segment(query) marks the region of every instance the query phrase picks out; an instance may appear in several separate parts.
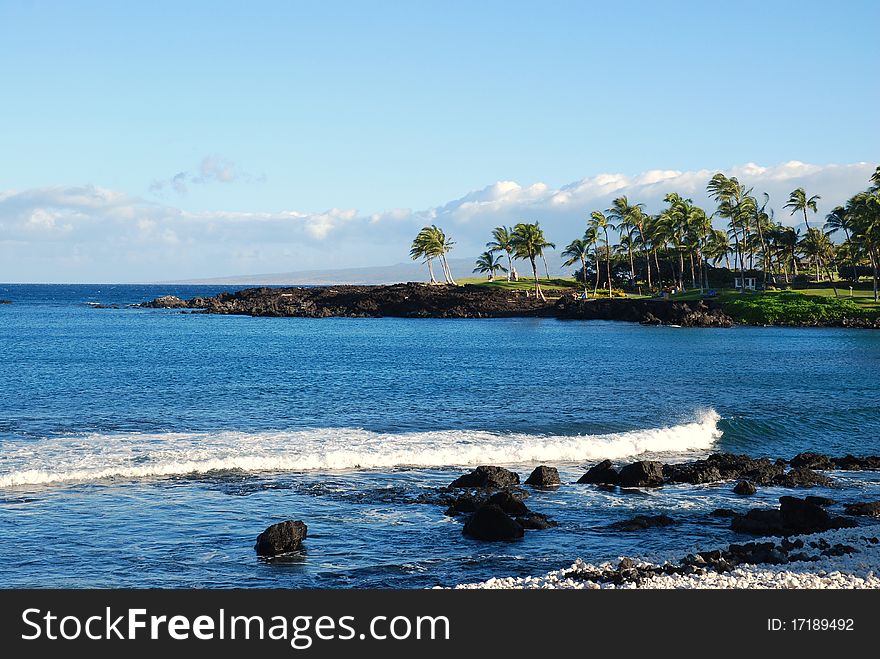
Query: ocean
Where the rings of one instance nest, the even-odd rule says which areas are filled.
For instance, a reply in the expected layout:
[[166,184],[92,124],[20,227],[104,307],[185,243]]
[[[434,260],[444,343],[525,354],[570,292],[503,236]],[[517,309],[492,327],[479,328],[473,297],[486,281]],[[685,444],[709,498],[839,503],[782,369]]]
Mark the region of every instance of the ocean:
[[[606,457],[617,461],[648,457],[674,462],[724,451],[786,459],[808,449],[831,454],[880,455],[880,331],[770,328],[698,329],[544,319],[303,319],[218,316],[129,307],[166,293],[186,297],[215,294],[228,286],[0,285],[0,337],[0,587],[359,587],[420,588],[548,572],[580,558],[595,563],[623,556],[678,557],[694,548],[709,549],[745,539],[708,514],[714,508],[771,505],[788,490],[766,486],[747,501],[731,492],[732,484],[678,485],[634,493],[573,483],[587,468]],[[523,479],[539,463],[558,467],[564,484],[556,491],[533,491],[525,503],[560,523],[514,542],[484,543],[462,536],[462,519],[419,499],[480,463],[517,469]],[[256,535],[273,522],[299,518],[310,526],[304,552],[281,560],[260,560],[252,549]],[[833,498],[880,499],[880,473],[839,472],[840,487],[814,489]],[[615,531],[608,525],[640,513],[673,516],[675,526],[632,532]]]

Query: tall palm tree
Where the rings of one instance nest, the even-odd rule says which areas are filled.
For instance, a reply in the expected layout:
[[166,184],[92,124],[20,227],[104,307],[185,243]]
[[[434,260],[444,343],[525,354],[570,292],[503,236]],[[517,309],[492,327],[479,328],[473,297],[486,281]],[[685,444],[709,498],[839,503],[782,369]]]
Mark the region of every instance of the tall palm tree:
[[[707,191],[719,206],[714,214],[727,219],[729,223],[730,233],[734,239],[735,259],[738,259],[741,281],[745,282],[745,257],[746,247],[749,241],[748,208],[743,206],[751,193],[751,189],[747,189],[740,183],[736,177],[728,177],[721,173],[716,173],[707,184]],[[740,240],[740,231],[743,235]],[[745,292],[744,285],[741,290]]]
[[621,238],[625,235],[628,239],[625,243],[631,269],[631,278],[634,284],[636,278],[633,253],[633,233],[639,228],[639,224],[642,219],[644,204],[631,204],[626,196],[620,196],[612,201],[612,206],[606,212],[608,220],[614,222],[614,226],[621,232]]
[[593,296],[597,298],[598,292],[600,273],[599,239],[599,234],[595,227],[588,227],[585,232],[583,239],[593,250],[595,273],[594,291]]
[[[830,235],[840,230],[844,232],[846,243],[849,245],[851,241],[851,231],[852,227],[851,222],[847,208],[843,206],[837,206],[829,213],[826,216],[825,228]],[[852,265],[853,282],[858,279],[855,260],[853,258]]]
[[512,259],[513,249],[512,242],[512,229],[506,226],[500,226],[493,229],[492,234],[493,240],[485,245],[492,251],[502,251],[506,253],[508,261],[507,278],[509,282],[512,277],[515,281],[518,277]]
[[704,248],[704,256],[716,266],[723,258],[727,268],[730,269],[730,264],[729,257],[730,247],[728,234],[722,230],[713,228],[707,237],[706,244]]
[[595,229],[597,233],[601,231],[604,235],[606,260],[606,265],[607,283],[609,299],[612,297],[611,269],[611,247],[609,237],[609,230],[613,230],[614,226],[610,223],[608,219],[602,212],[597,210],[592,212],[588,223],[588,227]]
[[828,277],[832,279],[831,273],[827,266],[833,257],[834,249],[828,234],[816,228],[809,228],[801,243],[801,249],[808,257],[812,256],[815,262],[817,282],[821,280],[820,271],[820,267],[824,270]]
[[800,187],[790,193],[789,201],[783,207],[791,210],[790,214],[793,215],[797,212],[802,212],[807,230],[810,229],[808,218],[808,210],[812,210],[813,214],[817,212],[817,201],[822,198],[818,195],[814,195],[808,198],[804,188]]
[[880,168],[872,178],[872,184],[870,188],[853,196],[846,204],[847,211],[851,219],[853,237],[862,244],[869,257],[873,273],[873,290],[875,303],[880,301],[880,291],[878,285],[880,278],[880,179]]
[[496,256],[494,251],[486,251],[479,256],[475,263],[474,273],[488,273],[488,281],[494,281],[496,272],[507,272],[507,268],[502,265],[500,255]]
[[541,256],[546,248],[555,246],[546,240],[538,222],[532,223],[521,222],[514,227],[511,240],[515,257],[529,261],[532,269],[535,283],[535,296],[547,301],[541,289],[537,272],[536,259]]
[[567,260],[563,262],[563,266],[570,266],[579,261],[580,261],[582,269],[581,271],[583,280],[584,290],[584,296],[588,294],[586,275],[586,260],[589,255],[591,244],[585,235],[585,238],[572,240],[561,253],[562,257],[567,257]]

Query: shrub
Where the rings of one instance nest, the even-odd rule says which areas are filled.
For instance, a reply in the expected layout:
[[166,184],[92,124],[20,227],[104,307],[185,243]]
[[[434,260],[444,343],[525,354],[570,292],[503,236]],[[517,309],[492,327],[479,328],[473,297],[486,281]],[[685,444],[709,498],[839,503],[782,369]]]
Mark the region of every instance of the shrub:
[[741,322],[760,324],[802,324],[839,322],[845,318],[860,317],[865,315],[864,311],[850,299],[829,298],[805,295],[795,292],[785,292],[740,297],[724,302],[724,312]]

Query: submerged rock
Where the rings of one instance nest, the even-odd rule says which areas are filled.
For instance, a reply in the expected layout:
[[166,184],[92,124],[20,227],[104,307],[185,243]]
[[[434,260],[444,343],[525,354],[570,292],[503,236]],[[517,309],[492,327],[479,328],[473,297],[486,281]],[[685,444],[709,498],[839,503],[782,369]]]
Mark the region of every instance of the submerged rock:
[[506,513],[513,516],[524,515],[529,513],[529,509],[520,498],[508,491],[502,491],[490,496],[487,503],[496,505]]
[[519,475],[502,467],[492,466],[479,466],[470,473],[461,476],[450,484],[450,487],[457,488],[469,488],[502,489],[518,485],[520,481]]
[[733,489],[733,493],[740,495],[748,496],[756,494],[757,490],[756,486],[750,481],[742,480],[744,481],[739,481]]
[[143,303],[139,306],[149,308],[186,308],[190,306],[189,303],[176,296],[170,295],[161,296],[151,301]]
[[525,484],[540,488],[547,488],[558,487],[561,483],[558,471],[555,467],[550,467],[542,465],[535,468],[526,480]]
[[824,470],[834,469],[833,461],[828,456],[812,452],[802,452],[794,457],[790,462],[791,466],[795,468],[804,468]]
[[595,484],[616,485],[619,481],[619,473],[612,465],[611,460],[605,460],[592,467],[576,482],[579,484]]
[[618,484],[621,487],[655,487],[663,485],[664,481],[663,472],[663,466],[661,463],[652,461],[640,461],[625,466],[620,470]]
[[630,519],[612,524],[611,528],[623,531],[635,531],[650,528],[669,526],[675,524],[675,520],[664,514],[654,516],[638,515]]
[[829,530],[855,526],[854,522],[845,518],[832,516],[822,507],[805,499],[789,496],[782,496],[779,509],[754,508],[743,515],[734,516],[730,526],[735,531],[757,535],[775,535],[782,536],[815,533]]
[[846,505],[844,509],[847,514],[861,516],[868,516],[878,518],[880,518],[880,501],[873,502],[860,502]]
[[507,514],[496,504],[486,504],[477,509],[464,524],[463,533],[476,539],[487,541],[506,540],[524,537],[524,529],[522,525]]
[[270,526],[257,537],[255,547],[256,553],[261,556],[270,557],[296,551],[302,549],[302,541],[307,537],[307,525],[301,521],[288,520]]

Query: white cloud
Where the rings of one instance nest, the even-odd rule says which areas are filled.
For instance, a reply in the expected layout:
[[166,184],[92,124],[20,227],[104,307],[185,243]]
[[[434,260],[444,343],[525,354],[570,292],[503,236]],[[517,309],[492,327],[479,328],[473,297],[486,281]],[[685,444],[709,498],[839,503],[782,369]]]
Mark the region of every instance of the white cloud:
[[[419,211],[400,208],[367,215],[352,209],[331,209],[319,214],[290,210],[275,212],[192,212],[97,186],[59,186],[0,192],[0,281],[144,281],[390,264],[407,260],[411,236],[423,225],[436,222],[456,241],[455,256],[472,256],[482,250],[492,227],[524,220],[541,222],[550,240],[562,245],[582,233],[589,211],[607,208],[614,197],[624,194],[656,213],[667,193],[676,190],[710,210],[713,206],[705,194],[705,184],[716,170],[653,170],[630,176],[617,173],[599,174],[555,188],[540,182],[527,185],[502,180],[441,205]],[[797,223],[782,207],[790,191],[800,185],[821,197],[819,218],[866,185],[875,165],[864,163],[819,166],[793,161],[774,166],[742,165],[728,170],[758,193],[768,192],[778,221]],[[231,163],[219,159],[204,162],[197,176],[222,181],[237,176]]]

